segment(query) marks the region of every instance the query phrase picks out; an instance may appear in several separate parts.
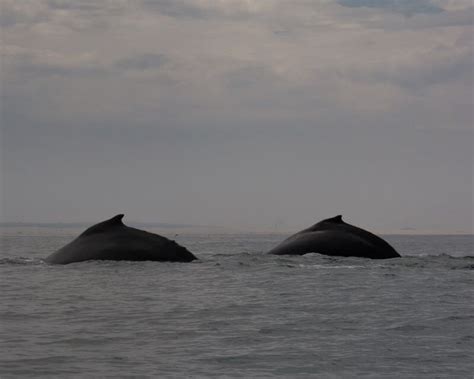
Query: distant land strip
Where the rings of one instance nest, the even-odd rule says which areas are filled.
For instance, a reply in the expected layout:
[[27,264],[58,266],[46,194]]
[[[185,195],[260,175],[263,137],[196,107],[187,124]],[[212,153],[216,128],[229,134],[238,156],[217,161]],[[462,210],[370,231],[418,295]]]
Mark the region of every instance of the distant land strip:
[[[24,222],[0,222],[0,227],[33,227],[56,228],[70,228],[87,227],[93,224],[84,222],[78,223],[46,223]],[[148,223],[144,222],[130,222],[129,224],[135,227],[148,227],[171,228],[169,229],[178,228],[209,228],[210,226],[199,225],[191,224],[176,224],[172,223],[152,222]]]

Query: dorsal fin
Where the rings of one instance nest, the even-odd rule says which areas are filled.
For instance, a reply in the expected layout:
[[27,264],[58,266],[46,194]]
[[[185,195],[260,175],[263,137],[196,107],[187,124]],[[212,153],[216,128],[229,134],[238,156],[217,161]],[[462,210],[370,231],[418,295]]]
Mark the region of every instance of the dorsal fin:
[[336,216],[331,218],[325,219],[320,221],[308,228],[301,231],[301,233],[318,231],[319,230],[324,230],[331,226],[331,224],[333,225],[337,224],[338,225],[347,225],[342,219],[342,215],[338,215]]
[[322,221],[320,222],[328,222],[336,224],[344,224],[344,221],[342,219],[342,215],[338,215],[332,218],[329,218]]
[[110,219],[103,222],[103,224],[112,225],[123,225],[122,218],[123,220],[124,214],[118,214]]
[[84,236],[103,232],[109,229],[110,228],[124,226],[122,219],[124,216],[124,214],[119,214],[109,219],[94,225],[90,227],[81,234],[81,236]]

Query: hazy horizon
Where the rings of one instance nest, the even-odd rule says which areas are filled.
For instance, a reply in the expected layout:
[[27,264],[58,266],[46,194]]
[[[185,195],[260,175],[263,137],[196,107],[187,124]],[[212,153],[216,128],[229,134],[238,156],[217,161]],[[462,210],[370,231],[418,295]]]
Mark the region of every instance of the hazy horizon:
[[[294,229],[279,229],[278,225],[269,226],[268,228],[250,229],[244,229],[232,227],[224,227],[213,225],[187,224],[172,224],[164,222],[144,222],[133,220],[124,220],[124,223],[129,226],[159,233],[180,235],[195,234],[268,234],[289,235],[309,226],[309,225]],[[59,222],[55,223],[41,222],[0,222],[0,228],[9,229],[20,228],[22,233],[26,230],[39,228],[52,229],[63,229],[74,230],[74,233],[80,233],[95,224],[105,220],[90,220],[92,221],[74,222]],[[370,228],[372,232],[382,235],[450,235],[474,235],[474,233],[461,230],[456,230],[445,232],[441,230],[425,230],[413,228],[405,228],[389,230],[381,230],[368,224],[364,226]]]
[[401,231],[429,231],[436,234],[473,233],[474,192],[473,161],[473,134],[474,6],[471,0],[338,0],[306,1],[198,0],[74,1],[42,0],[27,2],[2,0],[0,12],[1,41],[0,223],[95,223],[125,212],[125,223],[161,223],[211,226],[231,230],[293,232],[339,213],[349,223],[378,232]]

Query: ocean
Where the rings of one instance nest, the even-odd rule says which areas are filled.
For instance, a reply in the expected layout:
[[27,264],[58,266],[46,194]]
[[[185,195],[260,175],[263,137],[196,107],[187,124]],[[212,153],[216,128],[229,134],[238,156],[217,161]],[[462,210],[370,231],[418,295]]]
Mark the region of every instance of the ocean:
[[79,229],[1,227],[0,283],[1,287],[0,332],[0,378],[158,377],[163,378],[270,378],[473,378],[474,369],[474,235],[435,236],[393,235],[383,237],[404,257],[399,259],[381,260],[330,257],[313,254],[302,256],[272,256],[263,254],[287,236],[277,234],[179,235],[174,238],[201,259],[191,263],[126,262],[93,261],[60,266],[45,264],[40,260],[77,236]]

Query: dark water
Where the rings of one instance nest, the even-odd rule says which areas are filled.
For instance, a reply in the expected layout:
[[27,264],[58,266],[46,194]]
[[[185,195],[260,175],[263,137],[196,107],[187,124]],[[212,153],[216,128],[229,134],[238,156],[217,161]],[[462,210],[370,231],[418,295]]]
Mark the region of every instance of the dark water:
[[385,238],[405,257],[398,259],[377,261],[354,258],[333,258],[312,254],[301,257],[279,257],[262,254],[284,237],[276,235],[210,235],[178,236],[177,241],[185,245],[202,259],[192,263],[120,262],[89,262],[58,266],[45,265],[40,259],[70,240],[74,233],[48,229],[36,232],[3,229],[0,264],[1,303],[0,318],[0,374],[1,378],[18,377],[221,377],[344,378],[359,377],[382,378],[472,378],[474,370],[474,267],[473,236],[389,236]]

